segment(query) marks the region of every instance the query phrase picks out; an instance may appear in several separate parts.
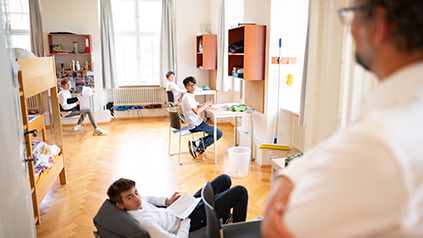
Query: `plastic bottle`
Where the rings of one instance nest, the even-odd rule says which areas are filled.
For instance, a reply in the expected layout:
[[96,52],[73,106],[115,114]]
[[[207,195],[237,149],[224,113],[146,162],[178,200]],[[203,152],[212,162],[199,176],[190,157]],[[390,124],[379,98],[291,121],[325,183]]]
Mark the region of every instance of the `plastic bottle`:
[[79,61],[76,61],[76,70],[80,70],[80,65]]
[[73,59],[71,62],[71,70],[75,70],[76,64],[75,66],[75,62]]
[[78,54],[78,42],[77,41],[73,41],[73,46],[75,55],[76,54]]
[[88,60],[85,60],[85,70],[88,70]]

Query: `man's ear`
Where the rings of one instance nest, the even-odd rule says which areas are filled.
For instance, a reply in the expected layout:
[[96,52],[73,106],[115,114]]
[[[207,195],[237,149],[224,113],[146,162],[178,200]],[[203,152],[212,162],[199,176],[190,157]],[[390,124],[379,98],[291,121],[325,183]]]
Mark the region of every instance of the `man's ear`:
[[119,208],[123,210],[125,210],[123,203],[117,202],[114,204]]
[[379,6],[377,7],[376,7],[374,11],[375,27],[375,32],[374,36],[373,41],[374,44],[379,45],[385,43],[388,39],[388,23],[386,19],[386,11],[383,7]]

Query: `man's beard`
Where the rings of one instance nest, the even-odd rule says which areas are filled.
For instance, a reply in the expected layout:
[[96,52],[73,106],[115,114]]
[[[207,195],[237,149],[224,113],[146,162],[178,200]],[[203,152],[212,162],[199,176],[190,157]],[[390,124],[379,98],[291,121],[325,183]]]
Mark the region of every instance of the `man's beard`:
[[355,58],[356,62],[360,65],[365,69],[369,71],[370,71],[370,62],[366,62],[356,50],[355,54]]

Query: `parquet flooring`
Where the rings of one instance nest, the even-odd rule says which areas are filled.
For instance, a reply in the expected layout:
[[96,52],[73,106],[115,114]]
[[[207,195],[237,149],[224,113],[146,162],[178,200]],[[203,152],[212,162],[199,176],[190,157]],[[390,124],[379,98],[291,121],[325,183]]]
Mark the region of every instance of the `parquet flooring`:
[[[229,174],[229,162],[227,149],[233,146],[234,134],[233,126],[228,123],[218,124],[218,128],[222,130],[224,135],[218,142],[218,163],[214,164],[213,146],[206,151],[207,161],[179,166],[177,162],[177,156],[168,157],[168,145],[169,125],[168,118],[121,119],[116,125],[103,124],[99,125],[110,133],[106,136],[93,136],[90,128],[82,139],[80,132],[74,132],[70,126],[64,126],[64,132],[67,178],[67,185],[61,185],[57,179],[40,206],[41,214],[41,225],[37,226],[37,236],[41,238],[76,237],[94,237],[92,231],[96,230],[93,224],[92,219],[106,198],[106,192],[109,185],[117,179],[123,177],[132,179],[137,182],[137,189],[143,195],[171,196],[174,191],[186,192],[193,194],[204,185],[204,183],[223,173]],[[232,178],[233,185],[242,185],[246,187],[249,193],[249,201],[247,217],[252,217],[261,215],[267,195],[270,191],[270,167],[260,167],[255,162],[251,162],[249,176],[239,179]],[[171,151],[175,153],[178,149],[178,140],[176,136],[172,136]],[[182,140],[182,150],[187,151],[187,140],[191,137],[185,136]],[[187,161],[192,159],[189,153],[181,155],[181,160]],[[54,136],[48,132],[49,141]]]

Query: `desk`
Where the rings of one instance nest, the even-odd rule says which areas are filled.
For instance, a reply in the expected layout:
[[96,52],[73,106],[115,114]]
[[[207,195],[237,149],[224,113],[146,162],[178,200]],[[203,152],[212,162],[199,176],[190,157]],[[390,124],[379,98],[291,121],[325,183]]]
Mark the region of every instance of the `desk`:
[[217,102],[216,91],[217,90],[195,90],[194,92],[194,96],[199,96],[204,95],[204,102],[207,102],[206,96],[209,95],[213,95],[214,99],[213,97],[213,103],[216,103]]
[[216,165],[217,161],[217,118],[234,117],[235,119],[235,146],[236,146],[238,142],[237,129],[237,117],[250,116],[251,116],[251,126],[249,134],[250,132],[251,143],[250,147],[251,151],[251,159],[255,158],[254,157],[253,148],[254,150],[253,139],[253,129],[254,127],[253,112],[233,112],[229,110],[221,110],[209,107],[205,110],[213,116],[214,126],[214,144],[215,162]]

